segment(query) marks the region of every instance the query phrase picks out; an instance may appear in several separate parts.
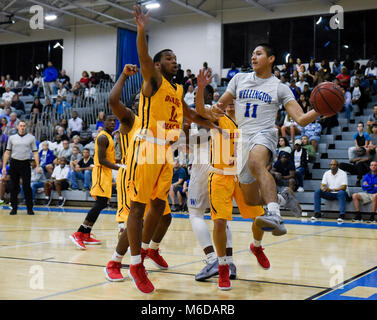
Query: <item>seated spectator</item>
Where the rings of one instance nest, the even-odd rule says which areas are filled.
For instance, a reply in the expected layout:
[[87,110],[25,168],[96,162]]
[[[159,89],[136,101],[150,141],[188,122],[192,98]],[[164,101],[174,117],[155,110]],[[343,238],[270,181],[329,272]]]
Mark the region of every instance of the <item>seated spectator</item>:
[[39,152],[40,166],[46,174],[47,172],[50,177],[52,173],[54,168],[54,163],[53,165],[54,159],[54,155],[53,151],[49,149],[49,141],[46,140],[41,143],[41,149]]
[[193,85],[189,85],[188,89],[184,97],[184,101],[186,102],[188,106],[195,104],[195,96],[194,87]]
[[73,111],[72,113],[72,117],[68,122],[68,133],[71,138],[76,135],[80,135],[80,133],[82,129],[82,124],[83,120],[79,117],[77,111]]
[[68,93],[66,88],[65,88],[63,83],[62,82],[58,82],[58,89],[57,94],[63,98],[66,98]]
[[90,150],[86,148],[84,148],[82,154],[82,158],[74,165],[74,169],[71,173],[70,179],[71,181],[71,186],[73,190],[78,189],[77,179],[78,180],[82,180],[84,184],[83,186],[84,190],[88,190],[88,192],[91,188],[92,182],[92,171],[94,164],[93,158],[90,155]]
[[39,97],[35,97],[33,103],[31,107],[31,110],[35,109],[33,108],[38,108],[40,114],[41,113],[43,112],[43,106],[41,102],[40,101]]
[[301,93],[299,97],[298,102],[302,109],[304,113],[306,113],[311,109],[309,101],[307,100],[304,94],[305,93]]
[[332,128],[339,126],[338,116],[336,113],[335,115],[328,117],[321,117],[319,121],[318,121],[322,127],[322,131],[321,134],[331,135]]
[[372,125],[372,132],[370,135],[370,140],[366,152],[367,150],[367,154],[374,155],[376,154],[377,150],[377,123]]
[[93,86],[92,82],[89,81],[86,88],[85,87],[84,96],[85,100],[93,103],[93,102],[97,100],[97,91],[95,87]]
[[371,129],[374,124],[377,124],[377,102],[373,107],[373,114],[369,116],[367,123],[367,128],[369,128],[369,132],[371,132]]
[[67,190],[69,187],[69,183],[68,176],[69,178],[70,169],[65,158],[61,156],[58,160],[58,164],[55,168],[51,176],[51,180],[44,182],[45,201],[45,205],[50,206],[52,199],[52,190],[57,190],[59,198],[58,203],[59,207],[63,206],[66,200],[63,196],[62,193],[63,190]]
[[5,113],[1,114],[0,119],[2,118],[6,118],[8,123],[10,119],[11,109],[9,102],[7,102],[5,107],[4,108],[4,112]]
[[357,126],[357,131],[354,135],[353,137],[355,145],[355,146],[349,148],[348,151],[349,160],[355,158],[355,154],[356,152],[365,154],[366,151],[370,140],[370,137],[368,133],[364,131],[364,126],[363,122],[359,122]]
[[5,76],[0,76],[0,95],[2,95],[5,91]]
[[14,81],[12,80],[10,75],[8,73],[6,76],[5,82],[5,86],[9,86],[12,90],[14,87]]
[[13,91],[14,92],[17,94],[23,95],[22,94],[24,93],[22,92],[26,84],[26,82],[21,74],[19,77],[19,80],[15,82],[14,88]]
[[308,155],[308,161],[312,163],[315,163],[316,159],[316,155],[317,155],[316,151],[313,146],[309,141],[309,137],[306,135],[302,135],[301,137],[302,145],[302,149],[303,147],[306,151]]
[[[49,148],[54,152],[54,156],[56,156],[61,148],[62,148],[62,142],[63,140],[61,135],[57,134],[56,134],[52,143]],[[65,138],[64,140],[66,140]]]
[[67,112],[70,108],[70,106],[68,102],[64,100],[64,98],[58,95],[57,97],[57,101],[54,104],[54,108],[59,116],[61,116]]
[[360,86],[360,81],[357,77],[354,82],[354,86],[350,89],[350,91],[352,102],[353,105],[357,105],[359,110],[359,111],[354,115],[359,116],[364,114],[364,109],[368,108],[367,107],[368,101],[368,96],[365,92],[365,89]]
[[283,151],[280,152],[278,160],[274,164],[271,170],[271,174],[272,174],[276,182],[277,186],[281,186],[290,187],[291,190],[295,190],[296,181],[295,176],[296,169],[294,164],[289,153]]
[[82,125],[82,129],[80,133],[80,140],[83,146],[84,146],[92,141],[92,132],[90,128],[88,126],[85,120],[84,122],[83,120]]
[[89,75],[87,71],[83,71],[82,74],[82,76],[80,80],[80,83],[82,87],[86,87],[89,81]]
[[[10,167],[11,166],[7,165],[5,175],[3,174],[5,173],[0,173],[0,205],[4,205],[6,203],[5,200],[4,195],[5,197],[5,193],[10,193],[12,188],[12,185],[9,173],[9,169]],[[1,167],[2,166],[2,162],[0,158]]]
[[69,140],[63,140],[62,143],[62,148],[59,150],[58,151],[56,155],[56,159],[54,161],[54,165],[58,165],[59,161],[59,159],[64,158],[65,158],[66,162],[69,162],[70,158],[72,154],[72,150],[70,147]]
[[231,65],[231,67],[227,74],[226,80],[229,82],[238,72],[239,74],[239,70],[236,67],[235,63],[232,62]]
[[213,100],[212,104],[216,104],[218,101],[220,97],[220,96],[219,92],[215,91],[213,95]]
[[69,140],[69,138],[67,134],[66,135],[66,131],[63,126],[58,125],[56,128],[56,135],[62,136],[61,137],[61,139],[64,140]]
[[351,221],[356,222],[362,222],[362,216],[360,210],[360,206],[359,202],[361,201],[363,206],[364,205],[372,202],[372,209],[368,223],[373,223],[377,207],[377,162],[373,160],[370,164],[370,171],[363,177],[361,185],[363,192],[355,193],[352,196],[353,204],[356,211],[356,217]]
[[16,94],[12,91],[11,90],[10,86],[6,86],[5,89],[5,91],[2,95],[2,103],[4,104],[5,101],[10,101],[8,102],[12,103],[13,96]]
[[13,111],[10,115],[10,119],[8,123],[6,129],[6,133],[8,137],[9,136],[17,133],[17,127],[20,121],[17,117],[17,114],[14,112]]
[[58,77],[58,83],[62,83],[64,87],[68,90],[69,88],[67,87],[69,82],[70,82],[70,77],[66,74],[66,70],[62,69]]
[[285,85],[290,86],[290,83],[289,83],[286,75],[282,74],[280,78],[280,82]]
[[342,67],[338,59],[335,59],[333,65],[332,73],[334,77],[338,76],[342,71]]
[[366,68],[365,73],[365,77],[369,80],[370,86],[372,89],[372,95],[376,95],[377,93],[377,71],[376,62],[372,60],[371,62],[370,60],[369,66]]
[[349,124],[351,120],[351,113],[353,109],[352,104],[352,96],[348,88],[345,92],[344,90],[344,105],[342,111],[344,110],[345,112],[346,118],[348,121]]
[[42,91],[43,93],[43,80],[40,74],[38,73],[36,73],[36,75],[33,81],[33,88],[32,93],[38,97],[40,97],[41,93]]
[[315,152],[318,152],[318,145],[320,141],[321,131],[322,131],[322,127],[318,120],[315,120],[315,121],[309,124],[303,128],[301,126],[301,135],[306,135],[309,139],[309,143],[312,144],[315,150]]
[[299,139],[297,139],[294,144],[294,149],[291,153],[291,159],[293,160],[295,167],[298,187],[297,191],[300,192],[304,192],[303,184],[304,180],[305,177],[308,172],[308,155],[306,151],[306,149],[302,148],[302,141]]
[[299,96],[301,92],[299,88],[296,84],[296,80],[292,79],[291,78],[290,85],[291,86],[289,86],[291,90],[294,95],[295,99],[298,100],[299,98]]
[[70,91],[72,94],[72,101],[75,101],[82,96],[82,92],[83,92],[80,82],[75,82],[75,84],[70,90]]
[[180,199],[181,201],[177,207],[176,202],[176,198],[175,198],[177,193],[181,193],[183,188],[183,184],[186,179],[186,174],[185,170],[181,167],[177,159],[174,162],[173,173],[172,184],[170,188],[169,194],[172,204],[171,208],[172,212],[182,211],[183,202],[182,204],[182,198],[178,198],[178,202]]
[[301,93],[305,92],[304,91],[304,86],[307,85],[309,86],[309,84],[306,80],[305,82],[305,74],[302,73],[301,75],[300,73],[299,80],[296,84],[298,88],[299,88]]
[[3,128],[1,128],[0,131],[0,159],[4,158],[3,157],[3,155],[6,149],[8,138],[8,136],[4,133],[3,132]]
[[373,158],[373,156],[367,154],[365,149],[363,148],[360,149],[354,153],[354,158],[350,159],[350,163],[341,163],[339,164],[339,168],[345,171],[346,171],[352,175],[357,175],[357,179],[356,186],[360,186],[360,182],[362,178],[362,176],[368,172],[368,170],[370,162]]
[[52,103],[51,102],[50,98],[47,97],[45,100],[45,105],[43,106],[42,113],[44,117],[44,118],[48,119],[50,114],[51,114],[54,109],[54,107]]
[[285,137],[280,137],[278,142],[277,155],[281,154],[279,153],[283,151],[284,151],[290,154],[292,151],[291,147],[290,147],[288,139]]
[[287,113],[284,122],[284,123],[281,129],[281,133],[283,137],[286,137],[287,133],[287,131],[290,135],[292,145],[294,144],[295,136],[296,135],[300,135],[301,133],[300,127]]
[[8,122],[7,117],[2,117],[0,121],[1,129],[4,134],[7,134],[7,128]]
[[314,215],[311,220],[316,220],[321,218],[321,198],[329,200],[338,200],[340,209],[339,208],[340,214],[338,220],[340,223],[344,221],[346,210],[346,205],[348,180],[347,175],[344,171],[339,168],[337,160],[332,160],[330,163],[330,170],[326,171],[323,176],[320,188],[315,191],[314,196]]
[[82,155],[80,150],[78,146],[73,146],[72,149],[72,154],[70,158],[69,163],[71,170],[74,170],[79,161],[82,159]]
[[310,100],[311,92],[309,85],[306,85],[305,83],[304,88],[304,89],[302,93],[304,94],[306,100],[308,101]]
[[345,90],[349,88],[350,84],[350,75],[348,73],[348,69],[346,67],[342,67],[341,69],[341,73],[335,77],[339,80],[340,84],[339,85]]
[[[31,180],[30,180],[32,192],[32,196],[33,204],[36,204],[36,198],[37,190],[44,187],[44,183],[46,180],[45,176],[43,171],[38,172],[36,169],[36,164],[35,160],[32,160],[31,163]],[[24,195],[23,186],[21,186],[21,190],[23,197],[25,199]]]
[[97,132],[94,132],[92,136],[93,140],[87,144],[85,145],[85,149],[86,148],[90,150],[90,154],[93,158],[95,150],[95,141],[98,134]]
[[104,127],[104,118],[105,114],[104,111],[101,111],[98,113],[96,125],[96,129],[97,131],[99,127],[105,128]]
[[83,146],[80,142],[80,137],[78,135],[74,135],[72,139],[72,143],[70,143],[70,148],[77,147],[78,147],[80,152],[83,150]]

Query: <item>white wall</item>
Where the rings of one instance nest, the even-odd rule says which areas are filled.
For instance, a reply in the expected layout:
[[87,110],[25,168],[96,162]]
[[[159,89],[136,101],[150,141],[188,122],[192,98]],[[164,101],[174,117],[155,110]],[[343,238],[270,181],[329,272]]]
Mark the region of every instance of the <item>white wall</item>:
[[[15,43],[61,39],[64,41],[63,60],[63,69],[66,69],[67,73],[71,78],[71,81],[78,81],[81,77],[82,70],[91,71],[103,71],[111,75],[115,75],[116,71],[117,32],[115,28],[111,29],[95,26],[89,26],[87,27],[72,27],[70,32],[62,32],[47,30],[35,30],[30,32],[31,36],[28,38],[2,32],[0,34],[0,44]],[[52,49],[55,50],[62,50],[60,49]]]

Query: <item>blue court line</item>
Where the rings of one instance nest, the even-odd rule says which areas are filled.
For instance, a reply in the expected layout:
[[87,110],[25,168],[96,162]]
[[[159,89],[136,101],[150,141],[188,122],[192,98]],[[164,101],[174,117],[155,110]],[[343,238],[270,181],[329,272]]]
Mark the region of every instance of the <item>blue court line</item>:
[[[312,222],[309,218],[304,218],[308,221],[284,219],[285,224],[298,225],[307,225],[314,226],[331,227],[352,228],[371,229],[377,229],[377,224],[353,223],[340,223],[329,221],[316,221]],[[60,212],[83,213],[88,213],[89,209],[61,208],[57,207],[34,207],[34,211],[51,212]],[[172,218],[180,218],[189,219],[189,214],[172,213]],[[253,219],[246,219],[239,216],[234,216],[232,221],[251,222]],[[117,210],[110,210],[108,209],[101,212],[103,214],[110,214],[115,215]],[[204,219],[211,220],[211,216],[205,214]],[[17,209],[20,210],[26,210],[26,207],[22,206]],[[3,206],[3,209],[9,209],[10,211],[10,206]]]

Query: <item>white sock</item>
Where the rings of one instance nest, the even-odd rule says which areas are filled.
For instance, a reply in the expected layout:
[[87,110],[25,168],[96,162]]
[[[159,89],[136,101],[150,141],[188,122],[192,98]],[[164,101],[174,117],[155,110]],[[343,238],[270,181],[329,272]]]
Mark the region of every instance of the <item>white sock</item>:
[[278,204],[281,206],[285,206],[286,202],[286,201],[282,195],[280,194],[276,195],[278,196]]
[[147,250],[149,248],[149,244],[147,243],[142,242],[141,247],[142,249]]
[[228,264],[233,263],[233,256],[226,256],[227,265]]
[[136,265],[141,263],[141,255],[132,256],[131,254],[131,259],[130,263],[131,262],[130,264],[132,265]]
[[152,240],[151,241],[149,245],[149,248],[154,250],[158,250],[159,248],[159,244],[161,243],[157,243]]
[[226,256],[222,256],[224,257],[218,257],[219,265],[226,265],[227,264],[227,260]]
[[230,228],[228,224],[227,225],[226,230],[226,234],[227,238],[226,245],[227,248],[231,248],[232,246],[232,233]]
[[120,255],[115,251],[111,259],[113,261],[118,262],[122,262],[122,260],[124,256],[122,255]]
[[278,203],[274,202],[271,202],[267,204],[267,207],[268,211],[269,211],[280,216],[280,208]]
[[208,264],[210,264],[214,262],[217,258],[216,254],[215,252],[211,252],[206,255],[206,260]]
[[258,247],[261,246],[262,240],[259,241],[254,239],[253,241],[254,247]]

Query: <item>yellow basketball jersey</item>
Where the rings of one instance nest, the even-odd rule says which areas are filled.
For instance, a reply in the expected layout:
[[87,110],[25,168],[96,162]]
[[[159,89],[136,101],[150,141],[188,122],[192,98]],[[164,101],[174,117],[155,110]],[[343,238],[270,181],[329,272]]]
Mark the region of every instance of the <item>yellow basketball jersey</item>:
[[152,136],[156,138],[172,141],[176,141],[178,139],[183,123],[183,108],[182,104],[183,90],[182,86],[171,83],[162,76],[162,82],[160,87],[156,93],[151,97],[145,97],[141,90],[139,106],[140,129],[139,134]]
[[231,169],[236,171],[235,155],[236,145],[238,139],[239,133],[236,123],[227,115],[219,119],[219,127],[229,133],[229,138],[222,135],[223,134],[218,133],[213,136],[211,140],[211,160],[211,165],[215,168],[223,170],[225,169],[227,170]]
[[[114,140],[112,136],[104,130],[102,130],[98,135],[95,142],[94,164],[96,166],[103,166],[99,163],[98,154],[98,146],[97,142],[100,136],[105,135],[108,139],[108,146],[106,150],[106,159],[111,162],[115,164],[116,159],[115,158],[115,149]],[[112,169],[105,167],[103,167],[111,171]]]
[[135,115],[135,118],[134,123],[130,131],[126,134],[120,134],[120,142],[121,160],[121,164],[126,164],[127,152],[127,150],[136,130],[136,128],[138,128],[140,124],[140,122],[139,117]]

